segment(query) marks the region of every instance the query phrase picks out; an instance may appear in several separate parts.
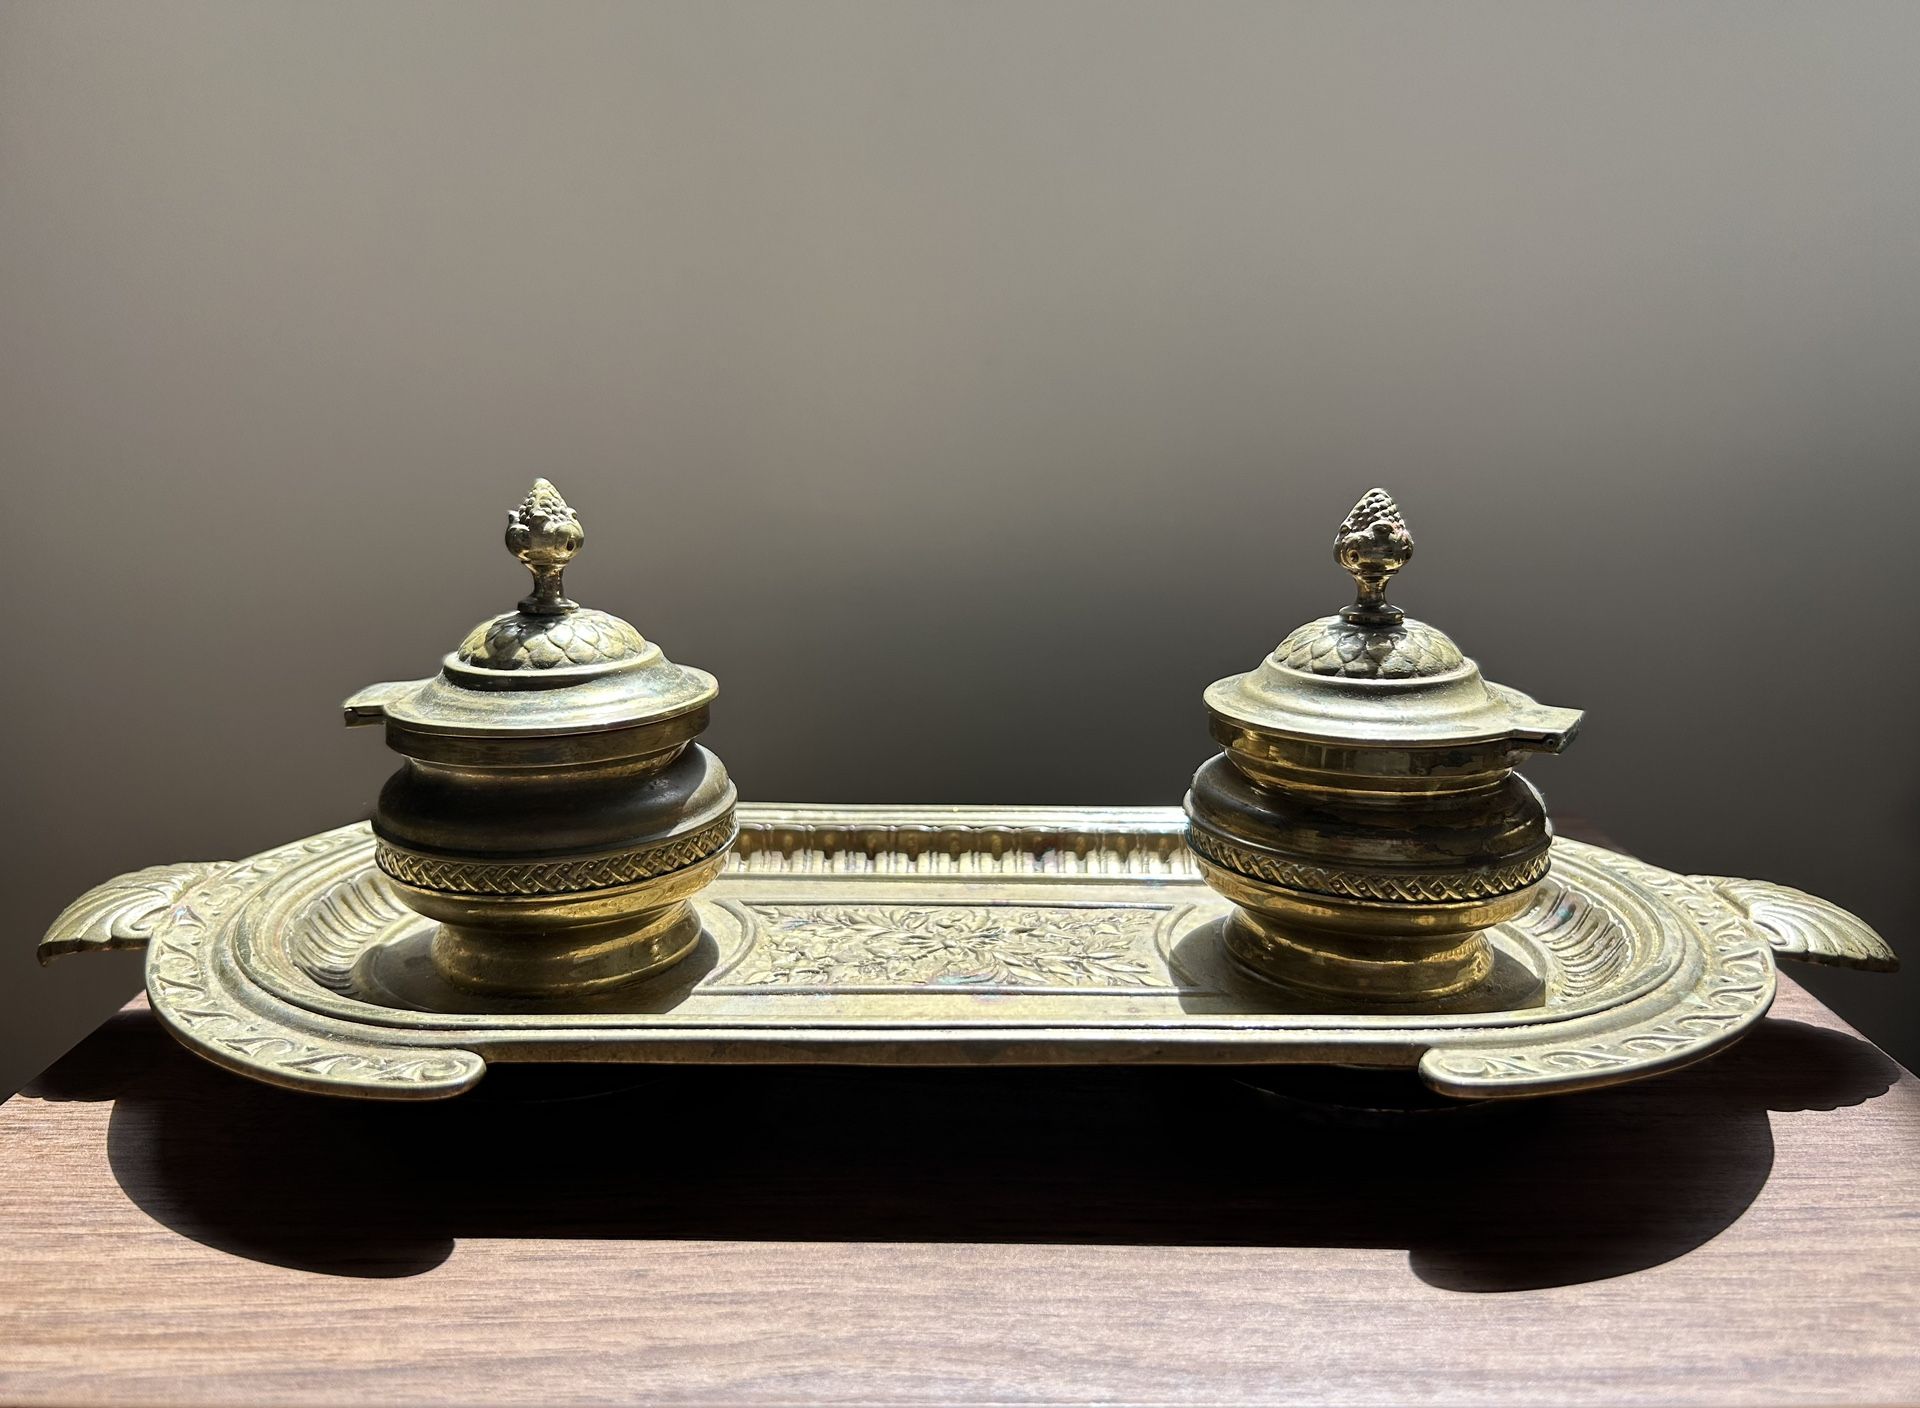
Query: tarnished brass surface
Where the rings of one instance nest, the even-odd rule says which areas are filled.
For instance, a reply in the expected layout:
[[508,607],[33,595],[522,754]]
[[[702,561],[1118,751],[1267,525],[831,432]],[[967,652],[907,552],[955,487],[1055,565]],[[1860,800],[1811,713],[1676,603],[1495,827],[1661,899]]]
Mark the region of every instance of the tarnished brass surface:
[[564,997],[618,986],[660,971],[687,955],[699,939],[700,925],[688,902],[719,872],[735,833],[735,790],[718,758],[695,743],[718,687],[710,674],[673,664],[625,620],[579,606],[563,594],[563,569],[585,543],[579,519],[550,483],[541,479],[509,518],[505,543],[533,575],[533,588],[517,608],[478,625],[430,680],[370,686],[345,702],[348,724],[385,723],[387,742],[407,759],[383,789],[373,823],[374,861],[405,905],[443,924],[430,943],[430,962],[448,982],[477,991]]
[[1581,718],[1485,680],[1448,637],[1390,604],[1385,586],[1410,558],[1413,542],[1391,497],[1372,490],[1339,528],[1335,556],[1357,583],[1354,604],[1294,631],[1257,670],[1215,683],[1205,697],[1222,753],[1198,770],[1183,813],[1172,809],[739,807],[724,766],[696,742],[718,689],[711,675],[674,664],[626,622],[567,599],[562,572],[585,542],[579,519],[544,479],[509,517],[506,543],[534,577],[518,608],[478,625],[431,679],[369,686],[345,702],[349,724],[380,723],[404,763],[383,788],[374,818],[242,860],[153,867],[103,884],[69,905],[42,941],[40,956],[145,946],[151,1006],[182,1042],[219,1064],[281,1086],[377,1098],[439,1098],[471,1087],[491,1062],[1131,1063],[1310,1064],[1413,1069],[1442,1095],[1531,1096],[1632,1079],[1697,1060],[1742,1034],[1773,999],[1773,954],[1867,968],[1893,967],[1888,946],[1858,919],[1809,895],[1757,881],[1677,875],[1595,847],[1553,840],[1540,794],[1511,770],[1523,754],[1564,748]]
[[1699,1059],[1735,1039],[1766,1010],[1774,991],[1773,954],[1885,969],[1895,962],[1882,939],[1853,916],[1810,895],[1757,881],[1682,876],[1582,843],[1555,841],[1552,867],[1518,912],[1487,931],[1493,974],[1480,988],[1420,1009],[1352,1011],[1245,974],[1220,944],[1234,909],[1207,886],[1175,809],[740,807],[740,835],[717,882],[692,905],[702,932],[687,960],[647,980],[566,999],[499,996],[453,980],[434,960],[434,924],[376,861],[377,840],[365,825],[348,826],[234,863],[155,867],[108,882],[78,899],[50,928],[41,955],[147,945],[147,991],[159,1016],[189,1048],[250,1077],[301,1089],[373,1098],[430,1099],[469,1089],[495,1061],[979,1064],[1325,1064],[1412,1069],[1442,1094],[1470,1098],[1539,1095],[1643,1077]]
[[1526,912],[1549,868],[1551,831],[1541,796],[1513,767],[1529,751],[1560,751],[1572,738],[1582,716],[1488,682],[1446,635],[1386,601],[1386,584],[1411,558],[1414,542],[1392,497],[1374,488],[1357,503],[1335,535],[1335,560],[1355,578],[1355,603],[1293,631],[1256,670],[1216,682],[1205,694],[1213,735],[1226,750],[1199,768],[1187,798],[1188,841],[1209,884],[1237,907],[1223,937],[1238,961],[1275,982],[1349,1003],[1431,1004],[1471,990],[1495,978],[1495,950],[1483,931]]

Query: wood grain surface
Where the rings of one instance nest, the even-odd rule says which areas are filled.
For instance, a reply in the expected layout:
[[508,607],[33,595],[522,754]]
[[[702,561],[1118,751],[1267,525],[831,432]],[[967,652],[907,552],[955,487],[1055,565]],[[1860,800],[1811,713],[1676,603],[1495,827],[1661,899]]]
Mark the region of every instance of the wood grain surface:
[[1770,1020],[1726,1055],[1661,1081],[1581,1097],[1357,1126],[1281,1105],[1221,1076],[1175,1071],[683,1071],[662,1076],[499,1069],[473,1095],[432,1107],[371,1106],[284,1094],[223,1074],[175,1046],[137,1001],[0,1112],[0,1399],[16,1403],[655,1402],[1888,1402],[1919,1397],[1920,1085],[1789,982]]

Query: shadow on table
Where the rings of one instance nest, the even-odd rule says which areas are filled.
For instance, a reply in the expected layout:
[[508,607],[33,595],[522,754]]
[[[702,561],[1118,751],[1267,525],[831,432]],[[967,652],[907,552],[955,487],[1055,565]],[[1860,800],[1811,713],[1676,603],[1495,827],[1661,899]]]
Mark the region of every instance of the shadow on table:
[[367,1104],[280,1092],[225,1074],[182,1051],[143,1013],[118,1017],[24,1092],[42,1099],[113,1099],[108,1158],[126,1195],[160,1223],[203,1244],[265,1262],[343,1276],[408,1276],[435,1268],[461,1238],[963,1241],[1408,1248],[1413,1273],[1434,1286],[1477,1293],[1588,1282],[1660,1265],[1704,1243],[1738,1218],[1765,1185],[1774,1157],[1767,1110],[1829,1109],[1862,1102],[1888,1089],[1899,1070],[1866,1041],[1802,1023],[1770,1019],[1728,1054],[1663,1080],[1576,1096],[1352,1128],[1260,1096],[1218,1073],[1144,1069],[1100,1070],[562,1069],[496,1068],[474,1094],[430,1105]]

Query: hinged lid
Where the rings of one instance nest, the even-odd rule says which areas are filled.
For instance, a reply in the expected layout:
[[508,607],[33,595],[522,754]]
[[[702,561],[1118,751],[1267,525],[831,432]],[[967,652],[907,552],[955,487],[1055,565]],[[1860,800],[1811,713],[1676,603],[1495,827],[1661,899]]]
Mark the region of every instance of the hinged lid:
[[1263,733],[1350,746],[1446,746],[1506,740],[1521,748],[1558,751],[1570,741],[1581,719],[1581,711],[1544,706],[1516,690],[1488,682],[1445,633],[1404,613],[1385,599],[1386,584],[1412,557],[1413,540],[1391,495],[1376,487],[1363,496],[1339,527],[1334,544],[1336,561],[1354,577],[1358,589],[1354,604],[1295,629],[1254,671],[1215,682],[1204,694],[1208,709],[1222,721]]
[[562,570],[585,543],[580,520],[550,482],[539,478],[522,503],[509,514],[505,543],[533,575],[533,589],[516,610],[480,623],[444,662],[440,674],[426,680],[370,685],[344,702],[348,724],[390,721],[423,732],[481,736],[594,732],[657,723],[704,707],[718,695],[716,680],[704,671],[675,664],[625,620],[572,602],[562,592]]

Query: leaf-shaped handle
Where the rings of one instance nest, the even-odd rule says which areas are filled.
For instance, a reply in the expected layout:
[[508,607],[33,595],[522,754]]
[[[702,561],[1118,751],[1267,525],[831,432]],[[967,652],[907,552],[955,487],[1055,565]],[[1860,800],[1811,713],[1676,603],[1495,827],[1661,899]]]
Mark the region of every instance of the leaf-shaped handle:
[[89,890],[69,904],[52,923],[38,946],[37,955],[42,965],[69,953],[144,948],[189,890],[229,867],[232,862],[190,862],[149,867],[119,876]]
[[1775,955],[1807,962],[1889,973],[1897,969],[1900,961],[1888,943],[1870,926],[1851,913],[1823,899],[1791,887],[1767,881],[1717,876],[1694,876],[1690,879],[1711,889],[1765,934]]

